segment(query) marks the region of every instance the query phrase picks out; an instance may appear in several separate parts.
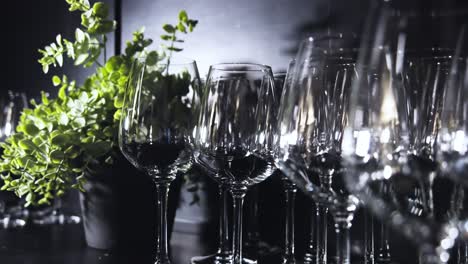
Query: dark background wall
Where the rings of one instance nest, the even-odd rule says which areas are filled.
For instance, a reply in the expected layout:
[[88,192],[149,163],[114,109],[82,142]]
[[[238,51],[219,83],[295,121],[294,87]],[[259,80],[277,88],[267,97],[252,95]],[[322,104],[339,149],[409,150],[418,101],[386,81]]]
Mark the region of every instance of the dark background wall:
[[[47,91],[54,95],[56,90],[51,81],[52,76],[66,74],[69,78],[82,82],[86,76],[94,71],[91,69],[85,69],[75,67],[65,62],[63,68],[51,68],[47,75],[43,73],[40,65],[37,61],[40,57],[38,50],[54,42],[57,34],[61,34],[63,38],[73,39],[75,30],[80,25],[81,19],[77,12],[72,13],[68,12],[68,4],[63,0],[58,0],[36,1],[31,0],[29,1],[9,1],[8,8],[4,8],[0,20],[3,26],[2,47],[1,80],[0,87],[0,91],[12,90],[27,92],[28,97],[37,97],[41,90]],[[113,55],[115,50],[114,35],[110,34],[107,47],[108,55]],[[101,0],[108,3],[111,9],[110,14],[114,14],[114,0]]]
[[142,26],[145,26],[147,35],[155,40],[156,46],[160,44],[159,37],[163,32],[161,28],[162,23],[174,23],[180,9],[185,9],[190,16],[200,21],[194,33],[187,37],[187,41],[184,46],[184,56],[196,59],[198,64],[201,76],[206,76],[209,65],[222,62],[252,62],[270,65],[274,71],[286,68],[290,59],[295,53],[299,41],[307,35],[332,28],[338,31],[359,31],[367,10],[368,0],[355,1],[339,0],[205,0],[196,1],[192,0],[123,0],[122,7],[123,26],[122,31],[122,41],[130,39],[131,33]]

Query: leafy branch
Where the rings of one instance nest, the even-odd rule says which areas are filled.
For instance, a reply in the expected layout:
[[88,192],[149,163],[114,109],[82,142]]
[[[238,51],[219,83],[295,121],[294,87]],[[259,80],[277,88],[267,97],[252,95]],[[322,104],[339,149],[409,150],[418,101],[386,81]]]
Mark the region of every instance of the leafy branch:
[[[141,56],[145,56],[148,64],[155,64],[165,58],[166,51],[182,51],[174,46],[174,42],[184,42],[176,37],[175,31],[184,32],[184,26],[191,32],[196,25],[196,21],[188,19],[185,11],[180,12],[177,30],[172,30],[171,46],[161,52],[147,50],[153,40],[145,38],[143,30],[136,31],[131,41],[127,42],[124,54],[105,59],[102,64],[97,61],[100,55],[105,52],[106,35],[115,29],[116,22],[108,19],[108,8],[106,4],[98,2],[91,6],[87,0],[65,0],[69,5],[69,10],[81,12],[81,28],[75,29],[75,40],[67,40],[58,35],[53,43],[40,50],[42,58],[38,60],[46,74],[50,66],[63,66],[65,56],[72,59],[75,65],[89,66],[97,65],[96,71],[80,85],[66,76],[52,76],[52,84],[58,88],[56,97],[50,98],[43,92],[40,102],[32,101],[32,109],[24,109],[15,132],[0,145],[3,151],[0,161],[0,173],[2,173],[3,185],[1,189],[15,192],[19,197],[25,197],[27,204],[48,204],[56,197],[60,197],[71,187],[84,191],[83,185],[86,181],[85,172],[90,169],[90,164],[111,164],[119,155],[117,136],[118,127],[125,89],[133,61]],[[179,86],[188,86],[185,76],[171,76]]]
[[[97,61],[102,51],[105,53],[107,38],[105,34],[115,31],[116,22],[108,19],[109,9],[107,5],[101,2],[97,2],[91,7],[87,0],[65,0],[70,6],[69,11],[81,11],[81,25],[84,27],[75,29],[75,40],[71,41],[63,38],[60,34],[56,36],[56,41],[42,49],[38,49],[42,56],[39,61],[43,68],[44,73],[48,72],[50,65],[62,67],[64,55],[73,60],[75,65],[84,65],[86,68],[96,63],[101,66]],[[104,62],[106,60],[104,55]]]
[[167,65],[170,65],[170,60],[173,52],[180,52],[184,50],[183,49],[175,46],[175,42],[182,43],[185,41],[182,39],[177,37],[177,32],[187,34],[188,32],[192,32],[198,23],[198,21],[196,20],[189,19],[186,11],[182,9],[178,16],[178,22],[175,24],[163,24],[163,28],[166,33],[160,36],[162,40],[169,42],[169,45],[164,45],[163,43],[163,48],[168,50],[169,54],[167,58]]

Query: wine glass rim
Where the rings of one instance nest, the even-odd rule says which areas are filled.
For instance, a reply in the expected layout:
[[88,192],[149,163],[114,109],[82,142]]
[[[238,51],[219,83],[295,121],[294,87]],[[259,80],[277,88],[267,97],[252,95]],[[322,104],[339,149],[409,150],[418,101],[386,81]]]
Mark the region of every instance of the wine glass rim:
[[237,63],[219,63],[211,65],[210,68],[212,70],[216,70],[230,72],[259,72],[268,71],[272,72],[271,67],[267,65],[254,63],[246,63],[238,62],[240,63],[235,62]]

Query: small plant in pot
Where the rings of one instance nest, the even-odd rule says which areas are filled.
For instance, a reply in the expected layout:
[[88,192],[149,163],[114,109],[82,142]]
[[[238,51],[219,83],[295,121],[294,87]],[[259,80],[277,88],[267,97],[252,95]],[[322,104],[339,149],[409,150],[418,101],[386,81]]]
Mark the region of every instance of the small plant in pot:
[[[0,164],[3,182],[2,190],[13,191],[17,196],[25,198],[26,206],[46,205],[61,197],[72,188],[79,189],[87,244],[93,247],[108,249],[132,246],[137,247],[153,246],[156,219],[154,187],[150,179],[138,172],[122,155],[118,147],[118,128],[126,87],[133,61],[138,58],[144,57],[149,64],[170,59],[173,53],[183,51],[175,45],[183,42],[179,35],[191,32],[197,24],[196,20],[189,19],[185,10],[179,13],[178,22],[174,25],[164,24],[163,28],[166,33],[160,37],[164,43],[159,50],[148,50],[153,41],[145,37],[142,30],[135,32],[131,41],[127,42],[124,54],[106,58],[105,48],[108,34],[114,31],[117,25],[115,21],[108,19],[109,8],[105,3],[97,2],[91,5],[87,0],[65,0],[69,5],[69,11],[81,12],[81,26],[76,29],[74,39],[70,40],[57,35],[55,42],[38,51],[42,56],[39,60],[44,72],[48,73],[49,67],[62,66],[65,61],[71,60],[76,66],[95,67],[95,72],[86,79],[83,84],[78,84],[66,76],[53,76],[52,81],[58,90],[57,95],[50,98],[43,91],[40,103],[31,101],[32,109],[24,109],[15,133],[8,137],[2,145],[3,153]],[[183,80],[184,76],[172,75],[178,86],[191,85]],[[176,207],[171,206],[174,213]]]

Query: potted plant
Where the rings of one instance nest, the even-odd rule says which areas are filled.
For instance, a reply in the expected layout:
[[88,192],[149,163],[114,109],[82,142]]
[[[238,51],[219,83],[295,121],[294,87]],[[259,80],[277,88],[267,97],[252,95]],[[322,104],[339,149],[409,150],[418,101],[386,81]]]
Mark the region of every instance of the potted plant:
[[94,66],[96,70],[80,85],[66,76],[52,76],[52,82],[58,89],[56,97],[50,98],[43,91],[40,103],[31,101],[32,109],[24,109],[15,133],[2,142],[3,153],[0,163],[0,170],[3,180],[2,190],[13,191],[18,197],[24,197],[27,205],[45,205],[62,196],[73,187],[82,191],[81,199],[86,237],[88,245],[99,248],[113,248],[152,241],[155,221],[153,199],[154,188],[151,180],[139,174],[122,156],[118,148],[117,133],[125,89],[132,63],[137,57],[145,56],[148,62],[153,63],[170,58],[173,52],[179,52],[183,50],[175,45],[184,42],[178,35],[190,33],[197,24],[196,20],[189,19],[185,11],[180,11],[176,25],[166,24],[162,26],[166,33],[160,37],[163,43],[160,50],[147,50],[153,40],[144,37],[143,30],[135,32],[131,41],[127,42],[125,52],[121,55],[106,58],[106,47],[107,35],[116,29],[116,22],[108,18],[109,8],[105,3],[97,2],[91,5],[87,0],[65,0],[69,5],[69,10],[81,12],[81,26],[76,29],[74,39],[70,40],[57,35],[55,42],[38,51],[42,56],[39,61],[45,74],[49,71],[49,67],[62,66],[66,58],[72,60],[74,64],[86,67]]

